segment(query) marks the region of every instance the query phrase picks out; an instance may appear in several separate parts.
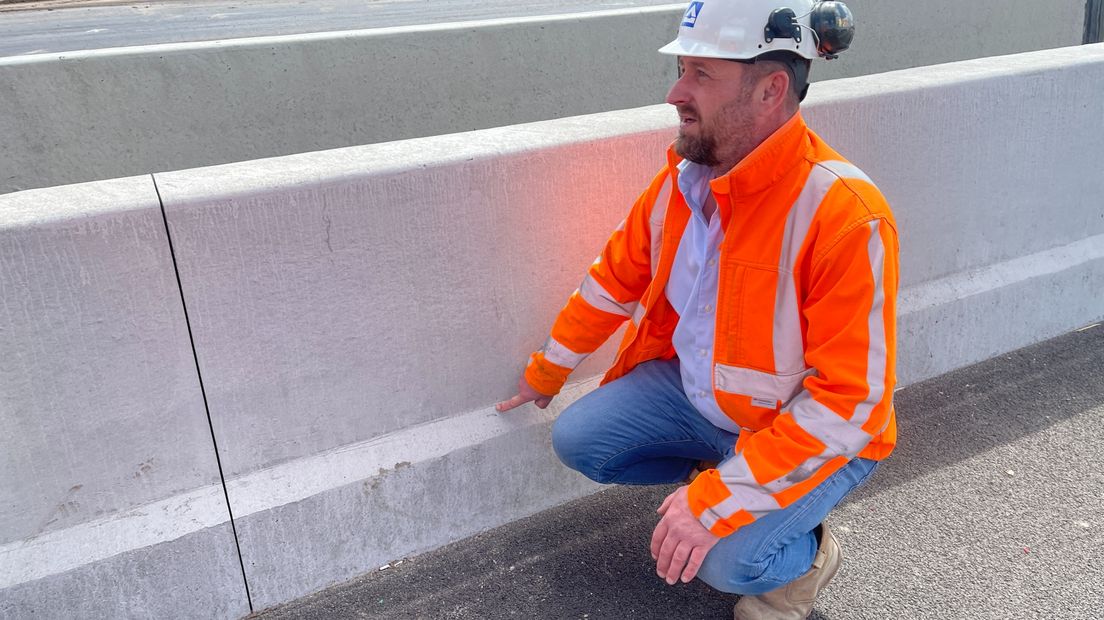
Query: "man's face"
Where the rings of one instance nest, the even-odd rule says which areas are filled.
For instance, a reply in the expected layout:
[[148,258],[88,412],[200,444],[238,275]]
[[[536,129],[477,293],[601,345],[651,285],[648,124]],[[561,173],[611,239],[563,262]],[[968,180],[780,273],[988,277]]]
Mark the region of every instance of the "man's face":
[[734,165],[756,146],[754,137],[755,111],[752,106],[755,84],[746,73],[747,65],[722,59],[687,57],[679,57],[681,76],[669,91],[666,101],[676,107],[681,121],[675,151],[682,157],[698,164],[715,167],[721,164]]

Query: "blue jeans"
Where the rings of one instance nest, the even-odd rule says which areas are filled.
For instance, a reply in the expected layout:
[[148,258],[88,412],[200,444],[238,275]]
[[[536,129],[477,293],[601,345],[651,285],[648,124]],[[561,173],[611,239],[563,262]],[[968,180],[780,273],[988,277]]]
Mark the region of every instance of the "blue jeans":
[[[553,447],[563,463],[597,482],[624,484],[661,484],[683,482],[699,460],[722,461],[733,456],[737,435],[715,427],[698,413],[683,392],[678,360],[652,361],[640,365],[629,374],[586,395],[566,409],[555,422],[552,432]],[[783,510],[775,511],[725,537],[709,552],[698,576],[713,588],[725,592],[746,595],[767,593],[805,574],[810,568],[818,546],[814,530],[843,498],[871,475],[878,463],[865,459],[854,459],[813,490]]]

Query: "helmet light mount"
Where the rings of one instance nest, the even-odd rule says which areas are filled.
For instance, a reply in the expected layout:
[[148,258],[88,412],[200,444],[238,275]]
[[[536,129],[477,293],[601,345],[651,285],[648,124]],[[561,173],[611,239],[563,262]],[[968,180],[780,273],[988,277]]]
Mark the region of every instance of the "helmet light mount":
[[798,22],[796,14],[791,8],[780,8],[771,12],[764,30],[764,38],[766,43],[772,43],[775,38],[790,38],[795,40],[795,42],[800,43],[802,38],[801,28]]

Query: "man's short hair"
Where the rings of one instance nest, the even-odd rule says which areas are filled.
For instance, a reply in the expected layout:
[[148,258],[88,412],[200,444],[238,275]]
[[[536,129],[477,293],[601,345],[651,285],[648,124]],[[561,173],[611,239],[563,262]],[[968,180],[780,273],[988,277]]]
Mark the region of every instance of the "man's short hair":
[[789,51],[772,51],[760,55],[750,60],[738,60],[736,61],[754,66],[764,67],[765,71],[754,73],[755,78],[761,77],[765,72],[780,69],[786,70],[790,77],[790,88],[794,104],[797,104],[804,100],[809,88],[809,74],[811,66],[811,61]]

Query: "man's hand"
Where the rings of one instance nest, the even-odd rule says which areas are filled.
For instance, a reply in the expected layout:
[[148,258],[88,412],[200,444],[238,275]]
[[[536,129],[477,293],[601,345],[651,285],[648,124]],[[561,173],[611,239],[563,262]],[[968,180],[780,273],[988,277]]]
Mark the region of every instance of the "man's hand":
[[707,554],[720,539],[706,529],[690,511],[687,495],[687,486],[681,486],[666,498],[658,510],[662,517],[654,531],[651,542],[651,553],[657,564],[657,573],[668,585],[672,585],[681,578],[682,583],[687,583],[694,579]]
[[542,394],[533,389],[522,376],[518,381],[518,394],[506,401],[501,402],[496,405],[497,412],[505,412],[528,402],[533,402],[539,409],[545,409],[554,397]]

